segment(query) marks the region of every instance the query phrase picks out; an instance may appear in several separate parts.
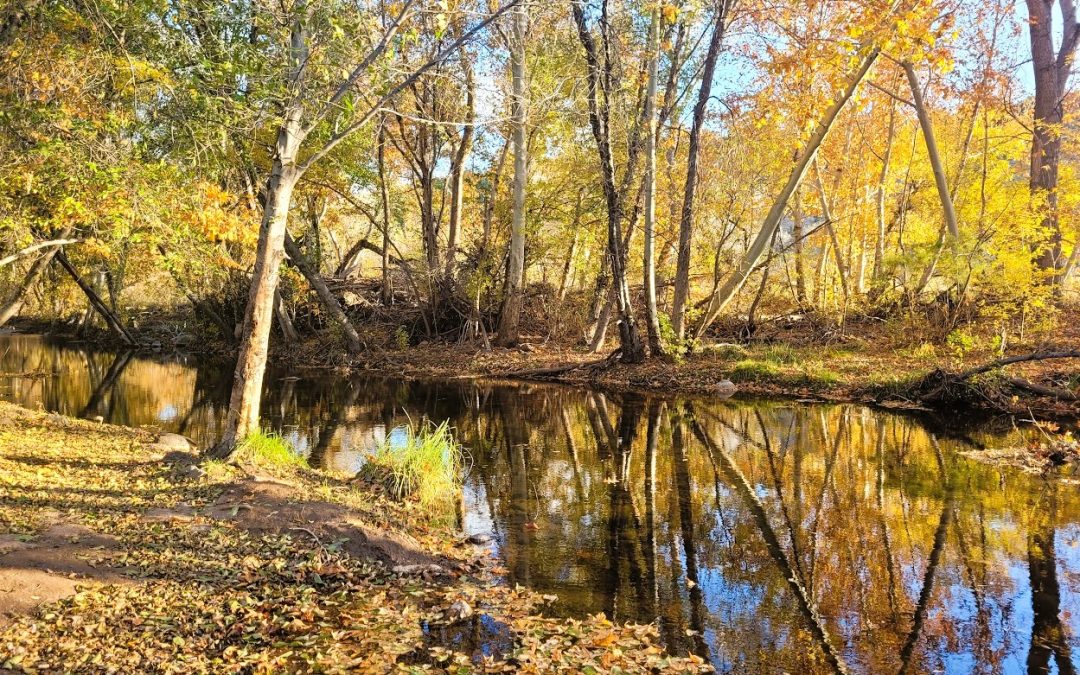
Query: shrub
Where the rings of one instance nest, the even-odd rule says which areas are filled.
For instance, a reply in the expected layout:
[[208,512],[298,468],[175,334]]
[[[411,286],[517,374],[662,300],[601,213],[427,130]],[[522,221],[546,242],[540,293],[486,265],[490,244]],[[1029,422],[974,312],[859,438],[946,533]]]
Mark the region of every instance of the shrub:
[[361,479],[382,485],[393,497],[400,499],[414,499],[438,517],[454,512],[462,486],[464,453],[453,437],[447,422],[436,426],[431,425],[417,433],[406,427],[404,435],[390,434],[361,469]]
[[958,328],[949,333],[946,337],[946,344],[952,348],[957,357],[961,357],[976,347],[976,338],[967,330]]

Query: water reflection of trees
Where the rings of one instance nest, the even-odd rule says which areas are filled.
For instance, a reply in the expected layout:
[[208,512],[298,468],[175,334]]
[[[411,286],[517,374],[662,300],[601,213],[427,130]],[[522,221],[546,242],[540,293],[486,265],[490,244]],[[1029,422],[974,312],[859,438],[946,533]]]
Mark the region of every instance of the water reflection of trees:
[[[492,530],[511,579],[560,596],[555,611],[570,614],[603,611],[619,621],[658,622],[664,641],[674,649],[708,655],[722,672],[874,672],[983,671],[1075,672],[1079,612],[1068,584],[1080,576],[1080,561],[1062,541],[1063,532],[1080,532],[1080,495],[1015,472],[993,469],[958,456],[962,435],[932,432],[910,419],[851,406],[685,402],[603,394],[543,385],[500,387],[473,383],[290,377],[270,372],[264,389],[266,421],[327,468],[352,469],[395,426],[448,420],[470,455],[466,520],[475,528]],[[65,413],[182,431],[207,444],[213,438],[226,405],[228,368],[190,367],[177,358],[158,360],[8,342],[0,346],[0,373],[46,371],[59,376],[6,378],[3,396]]]

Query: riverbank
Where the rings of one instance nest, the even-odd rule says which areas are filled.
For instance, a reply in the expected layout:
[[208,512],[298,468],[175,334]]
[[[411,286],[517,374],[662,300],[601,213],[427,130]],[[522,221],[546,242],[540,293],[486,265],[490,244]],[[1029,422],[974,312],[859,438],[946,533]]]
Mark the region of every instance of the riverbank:
[[[731,391],[723,382],[732,382],[738,395],[769,396],[869,404],[889,408],[943,411],[972,410],[1058,421],[1080,421],[1080,359],[1039,359],[1006,365],[959,381],[949,378],[1005,358],[1044,353],[1080,353],[1080,321],[1064,321],[1060,330],[1040,341],[1015,342],[1002,353],[988,337],[963,333],[942,345],[861,324],[824,342],[797,328],[764,341],[740,343],[712,343],[686,357],[653,359],[629,366],[605,355],[527,335],[518,347],[482,349],[479,345],[430,341],[411,345],[386,332],[385,326],[366,327],[360,331],[365,350],[351,356],[330,332],[308,335],[299,342],[286,345],[272,340],[270,363],[291,369],[351,371],[406,378],[545,380],[614,390],[713,396]],[[228,347],[219,343],[196,344],[182,328],[146,325],[147,334],[154,339],[140,348],[147,353],[196,352],[203,358],[229,363]],[[59,326],[33,322],[20,322],[17,329],[70,339]],[[107,334],[95,332],[83,340],[115,347]]]
[[298,467],[256,464],[241,469],[199,462],[177,437],[159,442],[147,431],[81,421],[0,403],[0,669],[25,672],[361,671],[453,670],[466,665],[487,672],[560,669],[695,672],[706,670],[699,659],[668,658],[656,644],[654,626],[616,626],[599,616],[580,621],[543,618],[544,597],[497,584],[499,570],[486,550],[430,523],[414,504],[392,501],[340,476]]
[[[731,394],[730,381],[737,395],[771,396],[839,402],[856,402],[890,408],[935,410],[970,409],[1059,420],[1080,420],[1080,375],[1079,360],[1034,360],[992,370],[942,389],[933,378],[953,374],[994,362],[1002,356],[988,351],[942,356],[939,351],[883,350],[871,345],[805,346],[720,344],[680,359],[651,359],[641,364],[623,364],[602,355],[538,345],[487,351],[460,345],[428,344],[404,350],[372,350],[330,367],[410,378],[474,378],[544,380],[617,390],[714,396]],[[1045,395],[1019,385],[1020,381],[1038,388],[1067,392],[1070,396]],[[289,361],[299,367],[310,367],[319,360],[300,355]],[[1080,339],[1053,346],[1054,351],[1080,350]],[[1032,347],[1047,352],[1048,347]]]

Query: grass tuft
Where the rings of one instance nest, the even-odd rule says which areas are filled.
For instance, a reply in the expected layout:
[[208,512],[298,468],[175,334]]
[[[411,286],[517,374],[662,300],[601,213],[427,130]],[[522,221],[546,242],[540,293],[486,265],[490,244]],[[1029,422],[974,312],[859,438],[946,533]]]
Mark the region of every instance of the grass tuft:
[[361,471],[361,479],[381,484],[397,499],[413,499],[434,515],[441,516],[454,513],[462,486],[464,459],[463,451],[453,436],[447,422],[436,426],[430,425],[419,432],[407,427],[402,434],[390,434],[370,458]]
[[259,431],[248,436],[240,443],[237,454],[245,460],[274,466],[307,467],[307,460],[295,451],[289,442],[276,433]]
[[773,362],[750,359],[744,359],[735,364],[729,376],[733,382],[741,382],[763,380],[775,377],[781,373],[779,369]]

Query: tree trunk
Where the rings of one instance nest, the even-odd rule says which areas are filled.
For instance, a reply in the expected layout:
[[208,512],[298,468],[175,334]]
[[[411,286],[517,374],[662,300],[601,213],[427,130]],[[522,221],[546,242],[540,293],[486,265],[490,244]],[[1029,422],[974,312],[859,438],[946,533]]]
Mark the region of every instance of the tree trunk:
[[560,303],[564,300],[566,295],[569,290],[571,283],[573,268],[573,262],[580,237],[580,226],[583,198],[585,190],[584,187],[580,187],[578,191],[571,228],[572,230],[572,238],[564,264],[560,280],[557,298]]
[[514,166],[512,222],[504,300],[501,311],[496,343],[500,346],[511,346],[517,343],[519,322],[522,308],[524,273],[525,239],[525,195],[527,179],[527,152],[525,132],[526,117],[525,44],[526,23],[527,17],[524,5],[520,5],[513,11],[511,64],[513,96],[512,101],[512,113]]
[[672,314],[672,325],[677,343],[681,346],[686,334],[685,308],[689,297],[689,276],[692,248],[692,234],[695,196],[698,176],[698,159],[700,140],[707,104],[710,97],[716,64],[724,32],[726,9],[718,8],[712,35],[705,61],[703,75],[695,108],[689,140],[685,189],[680,222]]
[[380,187],[382,222],[381,273],[380,298],[383,305],[392,305],[393,295],[392,281],[389,270],[389,240],[390,218],[390,203],[385,164],[385,119],[384,124],[380,125],[377,143],[377,159]]
[[1052,22],[1054,0],[1027,0],[1029,16],[1029,35],[1034,73],[1034,128],[1031,151],[1030,188],[1034,195],[1045,195],[1046,205],[1042,225],[1047,234],[1046,245],[1037,261],[1040,268],[1051,272],[1053,280],[1060,282],[1062,278],[1062,238],[1059,221],[1057,188],[1059,163],[1061,148],[1060,130],[1064,115],[1064,98],[1080,30],[1073,0],[1058,0],[1063,21],[1061,43],[1056,53],[1054,49],[1054,34]]
[[[0,328],[4,325],[13,317],[19,314],[25,304],[25,297],[28,291],[33,287],[41,273],[46,270],[56,254],[61,250],[61,245],[56,245],[49,248],[33,262],[20,284],[9,296],[7,300],[0,309]],[[57,239],[61,241],[68,239],[75,228],[68,226]]]
[[837,117],[873,64],[879,53],[875,48],[864,54],[861,62],[833,103],[828,108],[792,170],[787,182],[777,197],[753,243],[736,270],[722,287],[716,291],[710,299],[704,315],[696,331],[696,336],[700,337],[741,288],[754,268],[757,261],[764,252],[778,227],[788,201],[801,181]]
[[[794,242],[794,264],[796,299],[797,303],[801,309],[806,309],[808,305],[804,249],[803,241],[804,235],[804,230],[803,226],[804,216],[801,206],[799,191],[797,190],[794,195],[794,206],[792,210],[793,225],[792,234]],[[767,275],[767,268],[764,276]]]
[[[627,363],[638,363],[645,359],[644,347],[638,334],[626,274],[626,259],[622,235],[623,201],[616,185],[611,139],[609,134],[610,112],[608,105],[612,91],[612,62],[606,58],[602,69],[595,41],[586,23],[584,8],[577,2],[571,2],[580,41],[585,49],[588,72],[588,94],[590,125],[598,150],[607,211],[608,230],[607,235],[607,254],[619,317],[621,360]],[[609,41],[606,31],[610,28],[605,15],[601,22],[606,54]]]
[[645,183],[643,268],[647,334],[649,348],[651,356],[662,356],[663,350],[657,306],[655,253],[654,252],[656,209],[656,137],[657,133],[656,108],[661,13],[659,5],[653,9],[649,40],[648,67],[648,78],[645,100],[646,132],[645,147]]
[[902,66],[907,77],[932,169],[943,211],[944,223],[954,242],[959,239],[959,234],[957,218],[944,169],[937,146],[931,120],[923,99],[921,86],[911,63],[904,62]]
[[285,251],[293,265],[297,267],[315,292],[321,304],[334,322],[342,332],[348,350],[354,354],[362,351],[362,343],[356,330],[347,316],[342,309],[337,299],[329,289],[318,272],[305,257],[289,234],[285,231],[283,244]]
[[448,241],[446,250],[444,276],[448,279],[452,277],[461,228],[464,186],[465,166],[472,144],[476,111],[475,102],[475,84],[470,56],[463,52],[461,60],[464,73],[466,89],[466,121],[461,133],[461,137],[454,156],[451,171],[451,201],[448,228]]
[[107,325],[116,337],[128,345],[134,346],[136,341],[106,304],[88,283],[79,275],[62,250],[58,250],[55,255],[57,261],[71,277],[85,294],[93,307],[102,317]]
[[882,159],[882,164],[876,194],[877,228],[872,273],[871,293],[875,296],[879,294],[882,289],[885,245],[887,235],[886,214],[887,183],[889,167],[891,160],[895,131],[896,111],[895,102],[890,99],[889,118],[885,150]]
[[298,342],[300,338],[299,334],[293,323],[292,319],[289,315],[285,307],[281,297],[280,289],[275,290],[274,305],[274,312],[285,343],[289,344]]
[[[239,442],[259,429],[259,409],[267,357],[270,331],[273,321],[273,298],[279,279],[280,265],[283,258],[286,225],[290,202],[297,175],[293,160],[295,155],[288,152],[286,160],[276,157],[267,190],[253,276],[241,331],[242,339],[230,399],[229,411],[218,446],[212,454],[230,460]],[[296,148],[288,130],[282,127],[279,134],[279,146]]]

